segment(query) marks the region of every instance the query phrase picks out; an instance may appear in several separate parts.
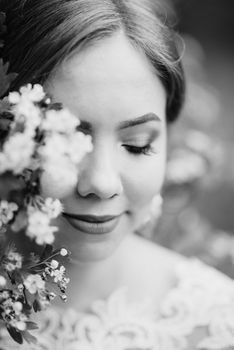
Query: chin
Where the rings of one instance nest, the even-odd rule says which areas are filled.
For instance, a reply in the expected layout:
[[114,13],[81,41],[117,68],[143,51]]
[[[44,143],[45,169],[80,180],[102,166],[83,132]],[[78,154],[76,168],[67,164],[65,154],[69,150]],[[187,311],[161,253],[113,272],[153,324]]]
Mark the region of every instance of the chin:
[[110,258],[116,251],[127,234],[124,234],[128,231],[125,223],[121,224],[112,231],[107,233],[99,234],[86,233],[79,230],[74,227],[66,221],[62,220],[60,223],[60,229],[57,235],[56,246],[63,247],[71,251],[71,259],[78,262],[92,262],[104,260]]
[[120,241],[117,245],[116,242],[110,241],[106,242],[101,242],[83,243],[76,249],[74,249],[74,245],[71,251],[71,259],[75,261],[80,262],[86,263],[105,260],[111,257],[115,252],[120,243]]

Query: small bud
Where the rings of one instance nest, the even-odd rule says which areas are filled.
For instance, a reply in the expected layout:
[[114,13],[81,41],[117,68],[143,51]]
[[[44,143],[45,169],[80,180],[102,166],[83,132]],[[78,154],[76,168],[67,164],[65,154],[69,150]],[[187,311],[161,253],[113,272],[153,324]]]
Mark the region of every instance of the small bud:
[[15,302],[13,306],[14,310],[16,313],[17,314],[18,314],[22,311],[23,307],[23,306],[21,302]]
[[18,321],[17,323],[17,327],[19,331],[25,331],[26,329],[26,323],[22,321]]
[[2,291],[1,294],[1,298],[4,300],[8,299],[10,296],[9,292],[5,290],[6,291]]
[[64,278],[64,281],[66,284],[70,283],[70,278],[66,277],[68,278]]
[[52,272],[51,268],[47,267],[45,269],[45,274],[51,275],[51,270]]
[[60,296],[61,300],[64,302],[68,301],[67,300],[67,295],[63,294],[61,295]]
[[17,92],[11,92],[8,97],[9,102],[12,104],[18,104],[20,101],[20,94]]
[[0,287],[5,287],[7,282],[5,278],[6,277],[4,277],[0,275]]
[[59,265],[58,261],[53,259],[51,262],[51,267],[52,269],[56,269]]
[[19,292],[23,292],[24,288],[23,284],[21,282],[18,286],[18,288]]
[[60,251],[60,255],[63,256],[67,256],[68,255],[68,251],[64,248],[63,247]]
[[51,292],[50,292],[48,296],[50,301],[53,301],[51,300],[55,299],[56,295],[55,293]]

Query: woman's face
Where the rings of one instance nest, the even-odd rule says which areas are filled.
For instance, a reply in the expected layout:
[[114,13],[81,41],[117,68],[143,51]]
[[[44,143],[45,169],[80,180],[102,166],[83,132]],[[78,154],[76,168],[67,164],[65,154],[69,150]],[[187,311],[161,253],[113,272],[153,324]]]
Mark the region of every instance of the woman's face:
[[[47,82],[45,87],[55,101],[63,103],[81,122],[80,129],[86,133],[92,135],[93,151],[86,155],[82,163],[77,184],[69,193],[61,198],[66,215],[61,219],[57,242],[66,246],[72,251],[73,257],[81,261],[88,261],[104,259],[111,255],[128,234],[132,234],[144,219],[149,211],[152,198],[160,192],[164,177],[166,152],[166,129],[165,116],[166,94],[162,84],[145,56],[134,48],[123,34],[118,33],[99,42],[95,45],[86,49],[81,53],[75,54],[60,66]],[[51,183],[51,187],[43,188],[42,182],[42,190],[46,196],[56,196],[56,189]]]

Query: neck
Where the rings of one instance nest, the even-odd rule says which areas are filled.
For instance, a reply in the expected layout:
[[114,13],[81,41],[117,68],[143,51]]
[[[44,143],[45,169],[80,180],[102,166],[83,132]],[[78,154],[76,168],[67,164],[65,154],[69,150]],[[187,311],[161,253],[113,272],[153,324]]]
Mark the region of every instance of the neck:
[[103,260],[87,262],[82,262],[77,260],[73,260],[68,268],[68,276],[70,277],[71,281],[68,286],[68,304],[72,305],[76,304],[78,309],[85,309],[93,300],[105,298],[114,290],[123,285],[125,268],[131,251],[131,242],[135,239],[134,234],[129,234],[121,243],[113,254],[109,257]]

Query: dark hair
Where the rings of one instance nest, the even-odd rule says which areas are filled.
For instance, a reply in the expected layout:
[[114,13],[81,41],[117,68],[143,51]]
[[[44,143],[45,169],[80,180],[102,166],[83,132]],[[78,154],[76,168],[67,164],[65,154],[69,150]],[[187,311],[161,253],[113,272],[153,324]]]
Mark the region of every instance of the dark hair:
[[53,70],[65,59],[75,51],[79,50],[105,37],[109,36],[121,29],[135,47],[143,51],[153,65],[167,92],[167,120],[172,121],[176,119],[183,103],[185,86],[183,70],[177,45],[176,34],[166,23],[166,15],[161,12],[161,7],[157,1],[153,0],[0,0],[0,9],[6,12],[6,24],[8,29],[2,54],[4,60],[10,62],[9,71],[18,72],[18,78],[11,84],[11,90],[16,89],[29,82],[43,84]]

